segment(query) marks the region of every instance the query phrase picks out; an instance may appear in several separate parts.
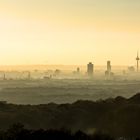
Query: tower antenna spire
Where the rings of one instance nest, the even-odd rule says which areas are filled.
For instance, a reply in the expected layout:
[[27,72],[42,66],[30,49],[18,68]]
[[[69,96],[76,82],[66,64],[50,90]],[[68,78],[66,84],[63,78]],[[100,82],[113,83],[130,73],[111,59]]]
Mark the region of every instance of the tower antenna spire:
[[140,61],[139,55],[139,51],[137,51],[137,55],[136,59],[137,63],[137,73],[139,70],[139,59]]

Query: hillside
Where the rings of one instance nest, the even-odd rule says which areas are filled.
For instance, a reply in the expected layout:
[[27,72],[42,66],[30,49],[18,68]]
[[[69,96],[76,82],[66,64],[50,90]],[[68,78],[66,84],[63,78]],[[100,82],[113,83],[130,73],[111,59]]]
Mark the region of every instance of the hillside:
[[64,128],[70,130],[74,132],[80,130],[89,134],[97,131],[101,131],[108,134],[112,136],[140,136],[139,130],[140,122],[140,94],[136,94],[136,95],[128,99],[119,96],[119,97],[113,99],[101,100],[95,102],[91,101],[84,101],[80,100],[72,104],[56,104],[52,103],[44,105],[20,105],[8,104],[4,102],[0,102],[0,129],[7,129],[11,125],[17,123],[22,123],[26,128],[31,129],[53,129],[57,130]]

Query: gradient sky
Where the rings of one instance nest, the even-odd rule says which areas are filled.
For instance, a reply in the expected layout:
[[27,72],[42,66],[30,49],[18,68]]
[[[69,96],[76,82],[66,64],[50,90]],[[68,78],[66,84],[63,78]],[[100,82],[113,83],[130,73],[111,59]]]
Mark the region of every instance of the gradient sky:
[[107,60],[111,60],[114,65],[135,65],[135,59],[137,51],[140,49],[140,0],[0,0],[0,64],[4,65],[29,64],[87,64],[87,62],[91,61],[98,65],[105,65]]

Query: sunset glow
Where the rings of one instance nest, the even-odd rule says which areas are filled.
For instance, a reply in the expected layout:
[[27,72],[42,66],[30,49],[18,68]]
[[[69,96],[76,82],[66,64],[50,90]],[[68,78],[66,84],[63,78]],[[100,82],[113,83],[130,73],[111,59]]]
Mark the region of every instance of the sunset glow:
[[107,60],[111,60],[114,65],[135,65],[135,59],[137,51],[140,49],[140,1],[138,0],[76,0],[4,0],[0,0],[0,64],[5,65],[30,64],[61,64],[68,65],[77,64],[81,65],[86,64],[90,61],[92,61],[97,65],[105,65]]

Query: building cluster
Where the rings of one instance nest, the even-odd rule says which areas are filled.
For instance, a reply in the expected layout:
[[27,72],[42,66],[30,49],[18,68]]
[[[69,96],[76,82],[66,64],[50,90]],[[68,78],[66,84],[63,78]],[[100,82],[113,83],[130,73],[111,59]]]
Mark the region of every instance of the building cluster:
[[[89,77],[93,77],[94,73],[94,64],[91,62],[90,61],[88,65],[87,63],[87,74]],[[105,76],[110,77],[114,75],[114,74],[111,70],[111,61],[107,61],[107,70],[105,72]]]
[[[107,70],[105,72],[105,76],[108,77],[113,77],[114,75],[114,73],[112,71],[111,61],[107,61]],[[93,77],[94,73],[94,64],[91,62],[90,61],[88,65],[87,63],[87,74],[89,77]],[[137,51],[136,63],[137,61],[136,70],[138,73],[139,71],[139,63],[140,59],[139,54]],[[130,72],[134,72],[135,70],[136,69],[132,66],[130,67],[128,67],[128,71]]]

